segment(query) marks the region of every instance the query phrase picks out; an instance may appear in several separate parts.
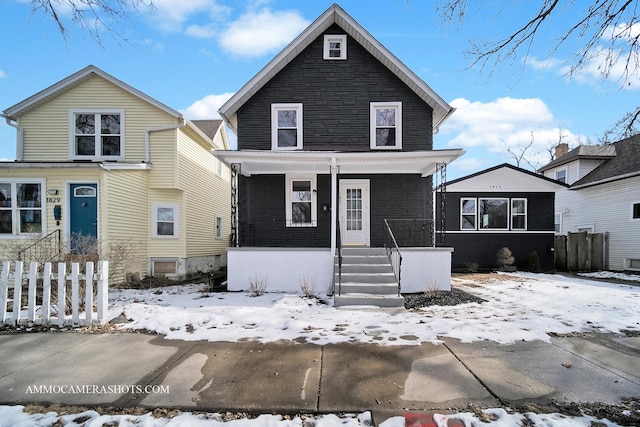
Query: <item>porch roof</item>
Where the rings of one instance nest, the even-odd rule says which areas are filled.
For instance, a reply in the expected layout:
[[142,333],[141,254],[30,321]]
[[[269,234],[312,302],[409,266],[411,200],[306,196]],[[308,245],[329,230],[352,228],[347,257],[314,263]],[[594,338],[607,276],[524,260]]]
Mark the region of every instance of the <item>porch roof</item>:
[[463,154],[465,150],[457,149],[440,150],[395,152],[349,152],[327,151],[272,151],[266,150],[214,151],[213,155],[229,165],[236,163],[241,165],[240,174],[247,176],[258,174],[281,174],[306,173],[329,174],[331,166],[338,166],[340,174],[419,174],[426,176],[432,175],[437,170],[437,164],[443,163],[448,164]]

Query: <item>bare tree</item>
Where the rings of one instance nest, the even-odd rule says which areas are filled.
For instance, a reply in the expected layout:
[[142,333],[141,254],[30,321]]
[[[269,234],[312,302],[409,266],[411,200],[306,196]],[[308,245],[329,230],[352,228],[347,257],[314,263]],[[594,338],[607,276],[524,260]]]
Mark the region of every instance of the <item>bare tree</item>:
[[[538,35],[542,36],[547,29],[546,24],[560,30],[559,36],[546,52],[547,58],[553,56],[561,46],[578,39],[582,47],[569,63],[567,75],[572,75],[596,61],[604,79],[611,79],[613,71],[622,65],[621,81],[628,84],[629,77],[640,71],[640,17],[639,0],[594,0],[587,2],[576,0],[542,0],[536,13],[519,23],[503,37],[496,40],[472,41],[470,50],[471,66],[490,67],[490,75],[497,67],[519,59],[525,65]],[[444,21],[462,23],[466,19],[472,4],[471,0],[443,0],[437,5],[438,12]],[[640,119],[640,106],[627,115],[617,126],[627,133],[634,130]],[[505,2],[478,2],[478,8],[484,10],[489,8],[498,16],[505,8]],[[563,21],[553,19],[561,15],[571,15],[571,19]]]
[[144,8],[153,9],[153,0],[30,0],[32,13],[41,13],[53,19],[60,33],[65,41],[69,35],[69,24],[78,26],[101,46],[103,45],[103,35],[107,33],[119,41],[128,41],[124,33],[120,31],[120,25],[130,18],[131,13],[137,12]]
[[531,132],[531,139],[529,143],[524,147],[520,149],[520,153],[516,153],[515,151],[510,148],[507,148],[507,152],[509,153],[516,163],[516,167],[520,167],[520,163],[524,161],[534,170],[537,168],[525,157],[527,151],[533,144],[535,140],[534,134],[535,133]]

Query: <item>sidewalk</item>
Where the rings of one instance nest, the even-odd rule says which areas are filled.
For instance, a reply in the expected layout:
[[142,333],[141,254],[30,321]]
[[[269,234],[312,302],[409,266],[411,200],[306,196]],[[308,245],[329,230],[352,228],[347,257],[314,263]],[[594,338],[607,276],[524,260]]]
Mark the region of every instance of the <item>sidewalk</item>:
[[281,413],[316,412],[326,413],[372,411],[377,422],[410,411],[463,407],[470,403],[490,407],[552,399],[561,402],[598,402],[615,404],[628,397],[640,397],[640,337],[610,336],[554,338],[551,343],[523,342],[507,346],[484,341],[467,344],[449,338],[439,345],[428,343],[412,346],[382,346],[367,344],[335,344],[320,346],[311,344],[281,343],[276,344],[178,341],[142,334],[33,333],[0,335],[0,404],[54,403],[124,407],[134,406],[176,408],[187,410]]

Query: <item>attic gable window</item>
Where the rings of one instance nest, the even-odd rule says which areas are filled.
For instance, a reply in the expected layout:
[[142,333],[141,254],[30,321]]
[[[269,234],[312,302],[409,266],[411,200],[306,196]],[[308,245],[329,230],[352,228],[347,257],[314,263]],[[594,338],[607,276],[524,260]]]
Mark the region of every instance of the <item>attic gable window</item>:
[[324,39],[323,60],[347,60],[347,48],[346,35],[325,35]]
[[303,122],[302,111],[302,103],[292,103],[288,104],[272,104],[272,150],[287,150],[302,149],[303,144],[302,137],[303,136],[302,129]]
[[370,149],[402,149],[402,102],[372,102],[370,105]]
[[70,150],[70,159],[81,160],[118,160],[123,158],[124,146],[124,110],[109,110],[107,111],[72,111],[70,119],[70,133],[71,137]]

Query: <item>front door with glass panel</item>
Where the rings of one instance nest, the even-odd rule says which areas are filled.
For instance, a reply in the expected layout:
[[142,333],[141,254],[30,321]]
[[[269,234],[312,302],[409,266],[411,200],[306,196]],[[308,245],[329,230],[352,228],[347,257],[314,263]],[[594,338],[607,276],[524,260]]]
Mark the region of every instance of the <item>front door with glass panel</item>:
[[98,214],[97,205],[98,198],[97,184],[92,183],[90,184],[70,184],[69,189],[70,196],[69,203],[69,223],[70,239],[69,243],[71,253],[97,253],[96,247],[98,234],[97,219]]
[[341,239],[343,245],[363,245],[368,246],[370,243],[370,216],[369,211],[370,207],[369,194],[369,180],[352,180],[340,180],[340,217]]

